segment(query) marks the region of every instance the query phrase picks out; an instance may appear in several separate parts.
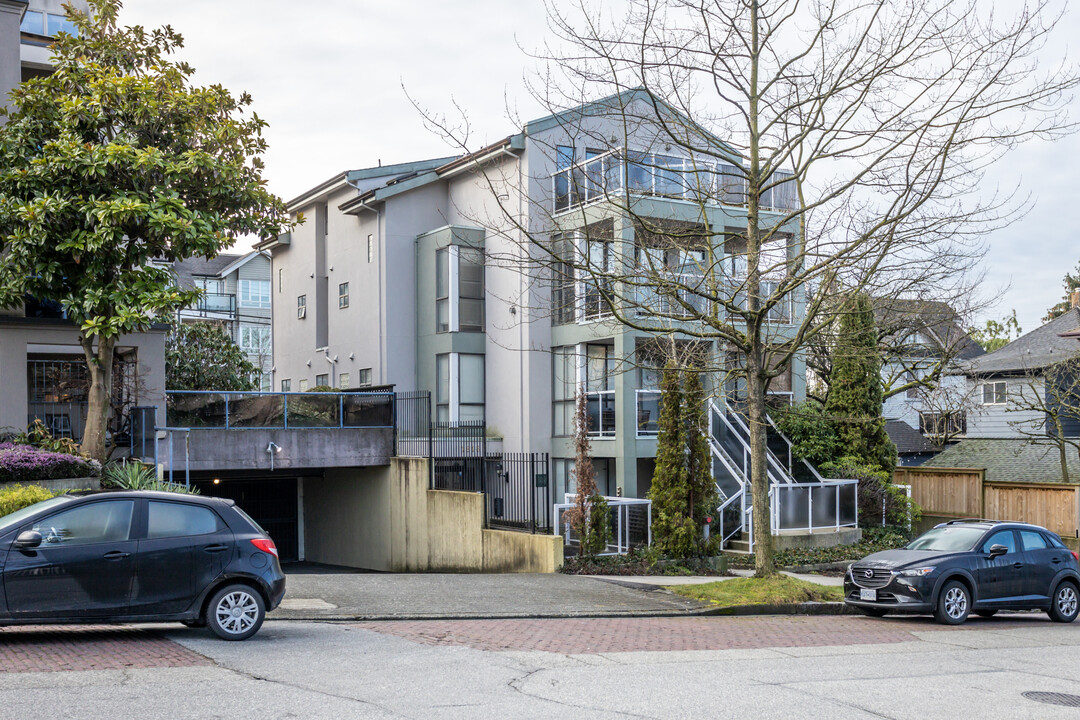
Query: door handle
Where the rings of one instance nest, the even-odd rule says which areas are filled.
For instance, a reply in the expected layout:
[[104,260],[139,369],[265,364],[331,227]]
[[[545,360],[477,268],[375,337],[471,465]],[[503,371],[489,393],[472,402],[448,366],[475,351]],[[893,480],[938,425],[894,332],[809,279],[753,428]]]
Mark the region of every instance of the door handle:
[[1060,564],[1062,562],[1062,558],[1056,557],[1051,560],[1052,563],[1056,564]]
[[103,556],[105,560],[118,560],[129,557],[131,553],[119,551],[112,551],[107,553]]
[[1019,562],[1015,562],[1013,565],[1013,567],[1018,569],[1023,567],[1024,565],[1023,563]]
[[208,553],[215,553],[222,552],[228,549],[227,545],[218,544],[216,545],[210,545],[205,547],[204,551]]

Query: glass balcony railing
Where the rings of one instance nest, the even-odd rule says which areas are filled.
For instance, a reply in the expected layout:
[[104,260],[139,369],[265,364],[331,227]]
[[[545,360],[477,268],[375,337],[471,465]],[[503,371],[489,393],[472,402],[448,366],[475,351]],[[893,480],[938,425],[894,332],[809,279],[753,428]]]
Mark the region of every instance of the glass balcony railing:
[[[662,318],[700,318],[711,312],[711,304],[707,297],[714,292],[709,286],[706,278],[701,275],[675,274],[666,277],[642,278],[642,284],[634,290],[634,314],[639,317],[656,316]],[[732,297],[738,307],[745,308],[747,300],[744,280],[737,278],[724,278],[714,291],[721,297]],[[789,293],[782,301],[771,308],[767,315],[767,322],[780,325],[792,324],[793,318],[793,296]],[[767,299],[778,290],[780,280],[762,280],[760,298]]]
[[387,392],[332,393],[310,392],[301,393],[221,391],[166,391],[166,414],[168,428],[225,429],[229,430],[258,429],[373,428],[394,427],[395,394]]
[[235,314],[236,310],[236,296],[233,294],[217,293],[203,293],[197,300],[192,309],[204,313]]
[[616,427],[615,390],[606,390],[604,391],[592,391],[586,393],[586,403],[589,422],[589,437],[606,438],[615,437]]
[[[633,152],[617,149],[556,172],[552,175],[553,211],[559,213],[625,192],[633,195],[663,197],[716,205],[746,206],[747,185],[743,170],[732,164],[709,162],[654,153]],[[784,212],[796,209],[797,195],[792,173],[774,172],[760,199],[761,209]]]

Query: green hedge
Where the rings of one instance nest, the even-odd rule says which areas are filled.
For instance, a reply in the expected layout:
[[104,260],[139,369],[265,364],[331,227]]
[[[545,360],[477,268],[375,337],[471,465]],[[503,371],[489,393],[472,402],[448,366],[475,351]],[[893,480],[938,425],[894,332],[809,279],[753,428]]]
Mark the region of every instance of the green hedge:
[[17,484],[0,489],[0,516],[5,516],[41,501],[49,499],[56,495],[41,486]]

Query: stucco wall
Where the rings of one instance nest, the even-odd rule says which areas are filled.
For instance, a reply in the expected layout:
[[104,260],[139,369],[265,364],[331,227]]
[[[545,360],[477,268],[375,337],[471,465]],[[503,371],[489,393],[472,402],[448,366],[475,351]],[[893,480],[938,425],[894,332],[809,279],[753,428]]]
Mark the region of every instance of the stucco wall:
[[305,550],[308,561],[385,571],[416,572],[555,572],[562,563],[562,541],[560,537],[483,529],[483,498],[477,493],[428,490],[427,460],[396,458],[385,468],[327,470],[325,478],[305,483]]

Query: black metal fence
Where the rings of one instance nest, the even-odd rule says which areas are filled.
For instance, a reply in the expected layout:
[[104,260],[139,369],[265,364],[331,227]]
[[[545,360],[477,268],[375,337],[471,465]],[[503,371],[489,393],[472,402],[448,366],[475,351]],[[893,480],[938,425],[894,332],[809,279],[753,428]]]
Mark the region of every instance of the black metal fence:
[[395,402],[395,434],[397,456],[434,458],[433,439],[431,428],[432,419],[431,410],[431,393],[426,391],[412,391],[408,392],[397,392]]
[[430,428],[433,447],[431,489],[485,492],[488,460],[486,431],[486,425],[482,420],[456,423],[432,422]]
[[553,510],[549,469],[549,456],[544,453],[505,453],[494,464],[494,472],[489,473],[486,480],[486,498],[488,523],[489,527],[538,533],[551,533],[553,529],[552,514]]

